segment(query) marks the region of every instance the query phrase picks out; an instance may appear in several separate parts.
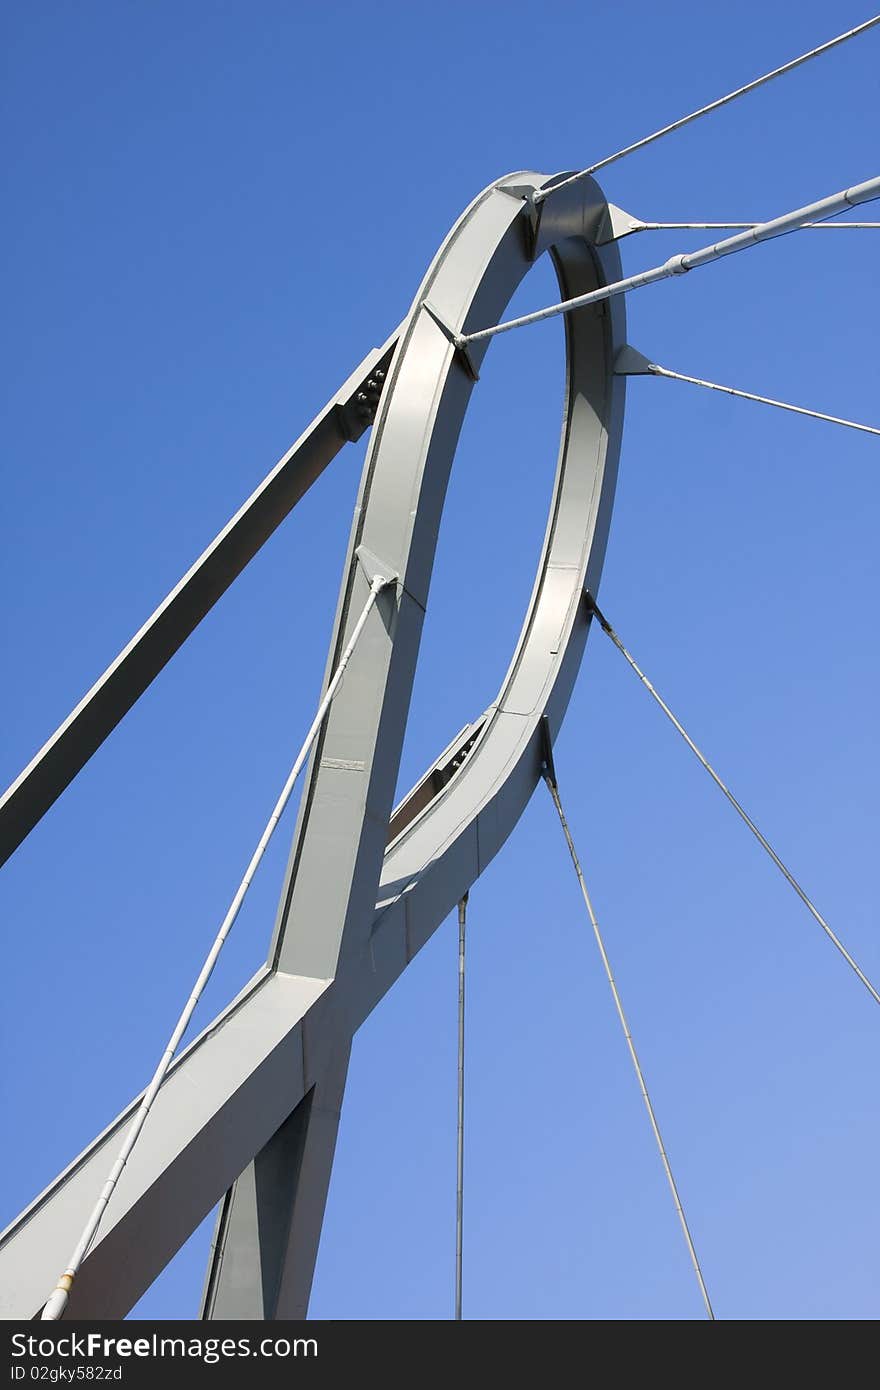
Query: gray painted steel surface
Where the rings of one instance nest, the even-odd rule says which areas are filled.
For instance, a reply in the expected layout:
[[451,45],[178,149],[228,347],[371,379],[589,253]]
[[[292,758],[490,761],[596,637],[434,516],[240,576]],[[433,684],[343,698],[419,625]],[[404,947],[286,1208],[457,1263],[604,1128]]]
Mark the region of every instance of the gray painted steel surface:
[[[267,967],[176,1061],[73,1288],[68,1317],[122,1316],[213,1206],[222,1203],[206,1286],[204,1316],[295,1317],[306,1313],[352,1034],[503,845],[541,777],[545,727],[555,736],[575,680],[591,619],[583,589],[598,590],[614,490],[623,414],[624,377],[614,374],[615,353],[625,342],[623,300],[591,306],[566,317],[566,397],[557,475],[542,556],[517,648],[495,703],[457,737],[392,815],[392,801],[449,469],[484,347],[476,344],[470,361],[454,348],[453,336],[497,320],[536,255],[551,254],[566,299],[620,277],[619,253],[609,244],[607,203],[591,178],[548,194],[536,216],[523,201],[522,191],[553,184],[542,176],[518,173],[485,190],[458,221],[433,262],[396,340],[365,463],[324,685],[365,602],[371,574],[395,572],[399,582],[379,596],[310,763]],[[32,1317],[46,1298],[102,1183],[130,1106],[0,1238],[0,1313],[6,1317]]]
[[396,333],[383,347],[372,351],[302,434],[50,738],[0,799],[0,864],[2,866],[244,568],[345,444],[358,439],[371,422],[358,407],[358,397],[373,372],[388,366],[396,340]]

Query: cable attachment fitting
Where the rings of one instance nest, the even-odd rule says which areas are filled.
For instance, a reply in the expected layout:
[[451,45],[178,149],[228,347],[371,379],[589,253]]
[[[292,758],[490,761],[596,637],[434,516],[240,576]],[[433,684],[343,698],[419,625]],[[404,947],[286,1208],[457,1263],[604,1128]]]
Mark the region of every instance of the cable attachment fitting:
[[[542,209],[542,199],[538,197],[536,188],[529,184],[509,184],[498,186],[496,191],[522,201],[521,211],[525,236],[525,244],[526,254],[531,262],[536,259]],[[544,196],[552,189],[543,191]]]
[[452,345],[455,351],[455,359],[474,383],[479,379],[479,371],[468,346],[467,337],[455,331],[435,306],[430,301],[426,300],[421,304],[422,308]]
[[398,571],[364,545],[360,544],[355,551],[355,557],[363,572],[368,582],[372,585],[375,580],[381,578],[383,582],[382,588],[398,581],[399,577]]
[[605,633],[610,636],[615,643],[619,642],[617,635],[612,627],[599,608],[593,595],[588,589],[584,589],[584,597],[586,602],[589,615],[594,616],[599,623]]
[[44,1306],[40,1319],[54,1321],[62,1318],[67,1306],[75,1277],[76,1271],[68,1268],[60,1277],[52,1293]]
[[541,773],[551,789],[557,789],[557,780],[553,753],[552,738],[548,716],[543,714],[540,727],[541,747]]

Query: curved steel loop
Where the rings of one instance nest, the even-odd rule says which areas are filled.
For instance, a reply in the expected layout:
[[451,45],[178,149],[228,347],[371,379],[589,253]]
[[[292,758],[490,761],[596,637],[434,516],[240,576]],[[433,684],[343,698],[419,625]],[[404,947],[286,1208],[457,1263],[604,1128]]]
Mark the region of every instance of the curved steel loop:
[[[392,815],[392,802],[448,475],[484,345],[468,359],[454,345],[459,333],[496,321],[537,255],[549,252],[566,299],[620,277],[619,256],[608,236],[608,207],[592,178],[553,191],[554,179],[519,173],[489,187],[465,211],[442,246],[400,331],[388,371],[361,483],[325,681],[335,669],[376,573],[396,576],[372,609],[309,766],[268,965],[173,1063],[73,1287],[68,1317],[122,1317],[214,1205],[222,1203],[205,1292],[204,1317],[272,1318],[305,1316],[353,1032],[505,842],[540,778],[546,743],[560,728],[591,620],[582,592],[598,590],[613,498],[622,425],[625,378],[612,368],[625,336],[623,299],[575,310],[566,317],[566,396],[559,459],[544,545],[521,636],[496,701],[452,743]],[[0,1237],[0,1317],[30,1317],[40,1308],[99,1191],[136,1099]],[[145,682],[141,678],[119,696],[104,724],[111,728]],[[528,192],[550,190],[537,211]],[[169,640],[156,659],[156,670],[175,647]],[[66,766],[51,787],[52,796],[69,778]]]
[[[616,351],[627,340],[622,299],[567,316],[565,404],[558,463],[545,540],[524,625],[496,701],[454,741],[393,814],[386,847],[388,819],[448,476],[483,345],[467,361],[452,340],[473,324],[496,321],[537,256],[550,253],[564,296],[586,292],[620,273],[615,243],[596,246],[607,227],[607,204],[592,178],[547,194],[535,227],[522,194],[552,186],[554,180],[520,172],[482,192],[454,227],[431,266],[402,327],[366,462],[327,670],[331,671],[367,591],[372,562],[399,576],[395,606],[374,617],[372,642],[363,644],[346,686],[334,706],[310,770],[279,917],[272,962],[296,974],[335,976],[352,949],[361,955],[368,944],[372,972],[380,955],[409,959],[466,892],[510,834],[540,777],[543,715],[555,738],[578,670],[589,623],[582,592],[598,590],[615,485],[623,417],[624,379],[612,370]],[[365,860],[382,871],[377,909],[367,932],[369,885],[356,891]],[[356,777],[364,788],[359,821],[346,818]],[[320,942],[312,925],[321,901]],[[328,940],[327,921],[338,923]]]

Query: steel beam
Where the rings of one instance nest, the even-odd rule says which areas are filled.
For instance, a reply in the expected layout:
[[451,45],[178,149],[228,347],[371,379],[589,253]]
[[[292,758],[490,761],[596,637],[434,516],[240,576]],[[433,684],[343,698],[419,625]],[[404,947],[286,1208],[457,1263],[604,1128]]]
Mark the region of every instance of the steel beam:
[[397,338],[394,334],[382,348],[372,350],[212,542],[0,799],[0,866],[11,855],[288,514],[345,444],[358,438],[369,425],[372,409],[365,410],[358,399],[376,371],[387,369]]
[[306,1316],[330,1178],[350,1053],[345,1048],[237,1180],[220,1208],[208,1268],[201,1317],[259,1320],[302,1319]]

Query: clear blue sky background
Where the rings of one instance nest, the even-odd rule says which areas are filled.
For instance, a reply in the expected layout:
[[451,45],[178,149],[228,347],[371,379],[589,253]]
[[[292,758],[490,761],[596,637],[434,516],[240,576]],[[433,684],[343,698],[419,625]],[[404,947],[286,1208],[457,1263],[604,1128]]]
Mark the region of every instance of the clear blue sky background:
[[[9,782],[364,353],[396,325],[452,220],[484,184],[509,170],[579,168],[866,17],[861,5],[797,4],[469,4],[19,3],[4,6],[4,439],[2,782]],[[556,754],[562,788],[720,1318],[868,1319],[880,1311],[877,1076],[880,1013],[599,633],[593,636]],[[10,1219],[112,1117],[149,1075],[315,708],[363,448],[341,456],[0,875],[5,967],[2,1216]],[[878,440],[657,379],[630,385],[621,478],[601,599],[611,619],[869,972],[880,978],[876,901]],[[472,1319],[691,1319],[702,1310],[553,810],[542,792],[471,897],[465,1306]],[[322,1318],[448,1318],[453,1300],[456,930],[447,922],[357,1037],[311,1311]],[[561,334],[558,320],[497,341],[472,402],[450,488],[400,781],[405,791],[453,733],[493,698],[519,626],[543,529],[559,433]],[[879,233],[806,232],[630,298],[630,341],[667,366],[878,424],[876,336]],[[643,219],[744,219],[773,215],[876,174],[880,34],[871,34],[607,172],[607,196]],[[288,814],[199,1014],[209,1018],[264,957],[292,825]],[[139,1316],[194,1317],[211,1228],[206,1222],[140,1303]],[[622,247],[627,272],[701,244],[701,233],[645,233]],[[537,266],[514,303],[521,311],[555,298],[549,267]]]

